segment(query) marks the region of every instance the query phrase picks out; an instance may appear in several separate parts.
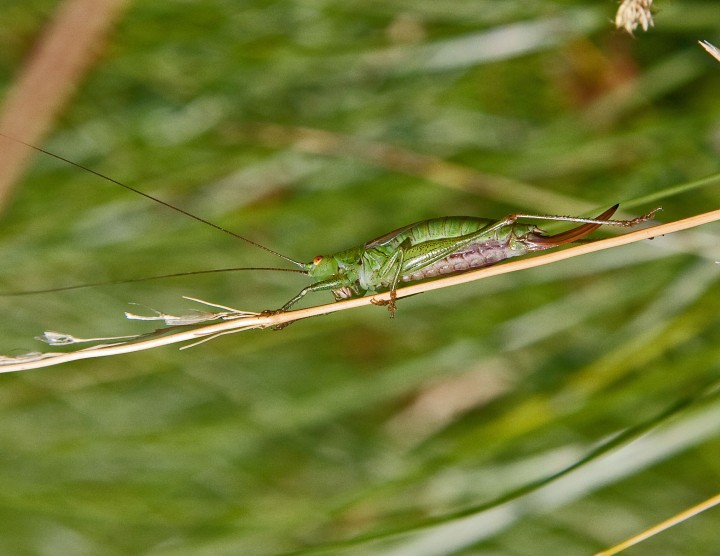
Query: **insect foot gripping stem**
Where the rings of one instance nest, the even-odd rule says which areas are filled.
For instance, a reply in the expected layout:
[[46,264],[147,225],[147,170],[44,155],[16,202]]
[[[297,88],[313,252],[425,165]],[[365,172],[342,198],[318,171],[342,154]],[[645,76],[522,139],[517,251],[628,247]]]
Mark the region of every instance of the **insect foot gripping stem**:
[[646,214],[629,220],[610,221],[611,224],[616,222],[620,225],[624,227],[633,227],[639,224],[647,221],[653,219],[655,214],[660,211],[662,211],[662,207],[658,207]]
[[383,300],[371,299],[371,304],[378,306],[386,306],[390,314],[391,319],[395,318],[395,314],[397,309],[397,295],[396,290],[390,290],[390,300]]
[[[260,317],[269,317],[287,312],[283,309],[278,309],[276,310],[265,310],[260,313]],[[270,329],[276,331],[282,330],[291,324],[297,321],[290,321],[271,326]]]
[[388,310],[390,314],[390,318],[393,319],[395,318],[395,313],[397,308],[396,304],[397,298],[397,291],[393,288],[390,292],[390,299],[388,303]]

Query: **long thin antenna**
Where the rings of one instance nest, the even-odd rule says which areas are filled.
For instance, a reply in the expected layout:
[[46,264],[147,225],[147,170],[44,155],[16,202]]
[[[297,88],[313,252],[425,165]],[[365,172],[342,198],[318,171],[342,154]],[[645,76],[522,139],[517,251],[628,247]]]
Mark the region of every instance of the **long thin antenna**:
[[46,289],[10,292],[0,292],[0,297],[9,297],[65,291],[87,288],[148,281],[174,278],[195,275],[242,271],[274,271],[289,272],[307,274],[308,272],[304,270],[280,268],[262,267],[239,267],[235,268],[229,268],[194,271],[183,272],[137,278],[113,280],[108,281],[67,286]]
[[193,214],[151,195],[92,169],[70,160],[59,155],[10,136],[0,133],[0,136],[19,143],[37,151],[57,159],[95,175],[109,182],[113,183],[182,214],[195,220],[205,224],[263,250],[283,259],[299,267],[304,268],[304,263],[295,260],[227,229]]

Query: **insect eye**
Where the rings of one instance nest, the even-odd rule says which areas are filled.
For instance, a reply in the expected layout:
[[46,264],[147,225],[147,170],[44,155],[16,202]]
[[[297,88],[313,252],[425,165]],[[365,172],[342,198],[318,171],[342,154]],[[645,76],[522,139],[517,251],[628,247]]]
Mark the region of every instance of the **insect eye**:
[[320,262],[322,262],[324,258],[323,256],[316,256],[313,260],[313,264],[316,265],[320,264]]

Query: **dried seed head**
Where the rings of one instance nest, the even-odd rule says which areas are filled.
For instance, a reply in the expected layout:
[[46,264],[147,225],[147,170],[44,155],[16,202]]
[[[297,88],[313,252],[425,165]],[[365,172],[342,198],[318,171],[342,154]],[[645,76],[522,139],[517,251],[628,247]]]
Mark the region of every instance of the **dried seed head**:
[[623,0],[617,12],[615,22],[617,29],[624,28],[630,35],[640,25],[645,32],[654,24],[651,11],[652,4],[652,0]]

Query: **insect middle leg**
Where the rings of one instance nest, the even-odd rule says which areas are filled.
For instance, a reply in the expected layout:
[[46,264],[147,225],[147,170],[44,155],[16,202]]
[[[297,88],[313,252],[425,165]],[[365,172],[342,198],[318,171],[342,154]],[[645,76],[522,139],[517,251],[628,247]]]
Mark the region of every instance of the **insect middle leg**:
[[394,318],[396,310],[397,292],[397,286],[402,273],[407,250],[411,247],[411,243],[409,239],[405,239],[400,245],[395,252],[381,268],[379,272],[379,276],[386,276],[391,274],[392,278],[390,282],[390,297],[389,301],[377,301],[373,300],[372,303],[376,305],[387,305],[390,314],[390,318]]

